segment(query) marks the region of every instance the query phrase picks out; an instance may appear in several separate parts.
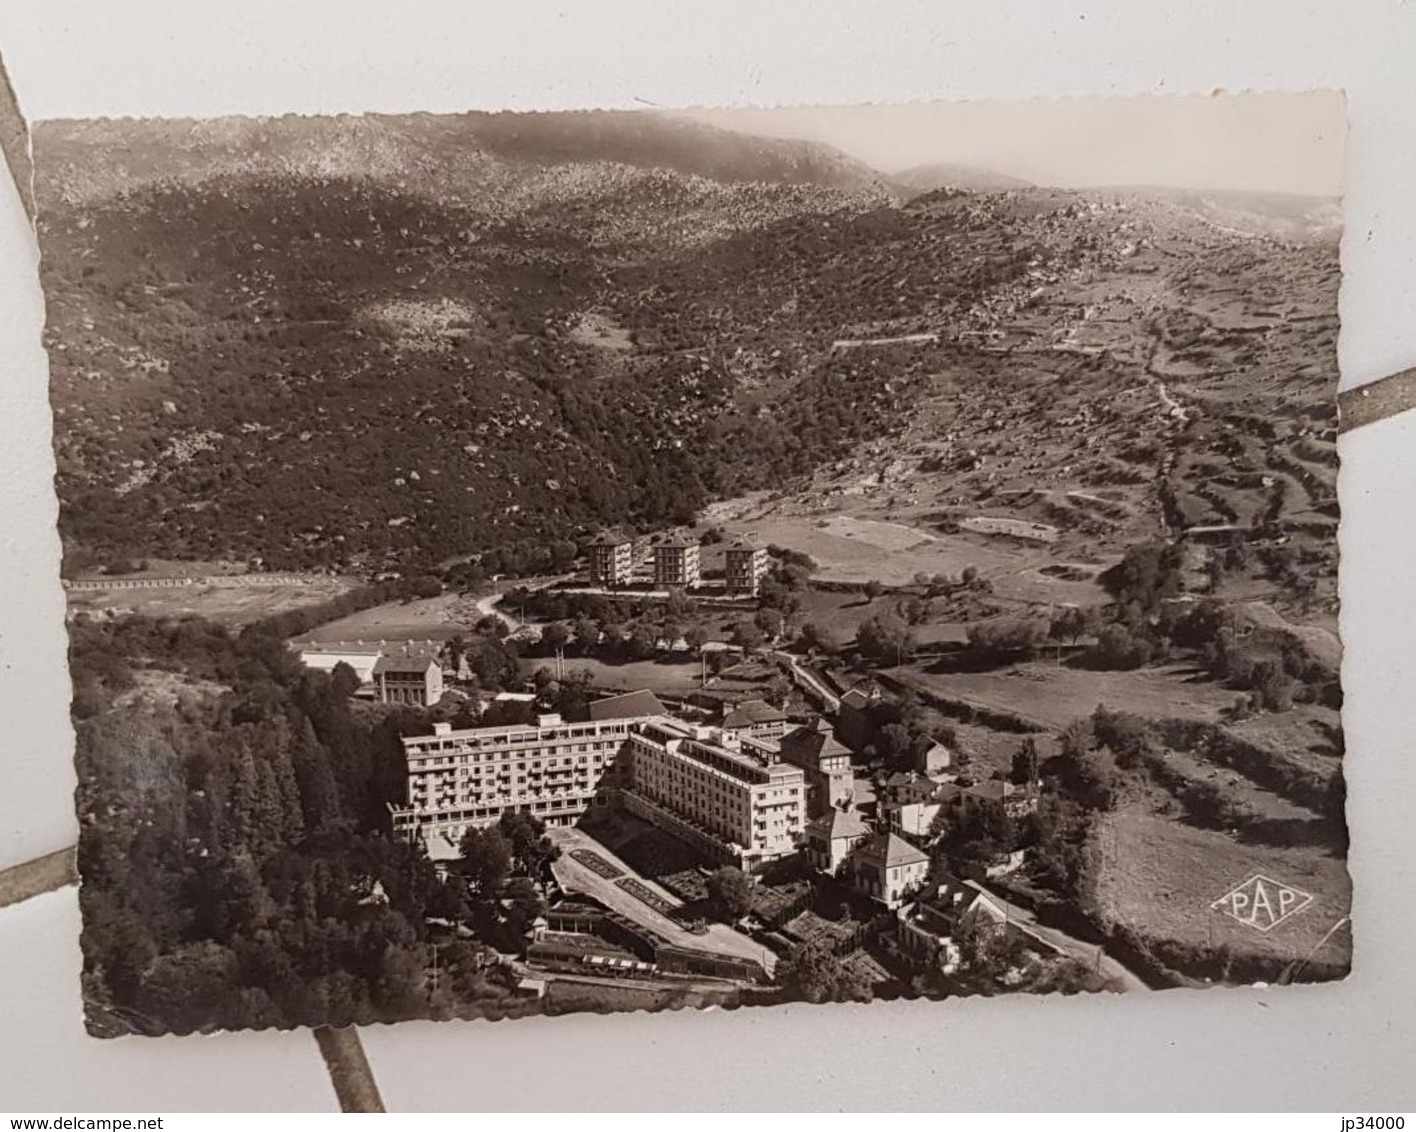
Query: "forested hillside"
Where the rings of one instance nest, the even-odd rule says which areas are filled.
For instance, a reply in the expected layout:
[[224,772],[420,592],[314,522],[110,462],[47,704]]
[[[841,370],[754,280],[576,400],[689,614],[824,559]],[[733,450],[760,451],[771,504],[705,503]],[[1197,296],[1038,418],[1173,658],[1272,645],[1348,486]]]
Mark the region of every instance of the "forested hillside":
[[[1321,535],[1335,454],[1328,435],[1334,374],[1336,243],[1310,237],[1326,213],[1288,204],[1284,241],[1235,229],[1257,205],[1023,188],[973,194],[944,188],[901,204],[867,169],[824,147],[741,136],[659,116],[591,114],[47,124],[36,131],[62,529],[70,568],[137,556],[254,560],[269,567],[425,571],[446,560],[528,540],[566,540],[606,522],[652,527],[685,520],[708,501],[761,488],[805,487],[811,474],[914,431],[952,438],[952,448],[924,455],[922,486],[954,497],[1005,418],[1042,433],[1030,447],[1084,489],[1172,477],[1160,495],[1126,489],[1117,507],[1203,522],[1285,508]],[[1236,443],[1230,427],[1271,429],[1261,452],[1241,445],[1253,479],[1215,487],[1214,467]],[[1149,440],[1165,397],[1184,406],[1185,452],[1166,454]],[[1104,466],[1081,478],[1069,469],[1098,463],[1095,437],[1064,422],[1092,411],[1114,416]],[[963,487],[975,499],[996,491],[996,463]],[[1279,389],[1291,424],[1259,426]],[[928,345],[847,345],[901,335],[928,335]]]
[[81,621],[72,626],[70,659],[75,688],[85,981],[90,1027],[97,1035],[368,1022],[491,1008],[511,994],[490,975],[481,946],[439,942],[442,984],[428,984],[428,917],[466,915],[458,889],[439,880],[422,849],[390,839],[388,803],[405,801],[405,764],[398,735],[426,728],[421,713],[360,711],[349,700],[358,679],[345,667],[331,675],[302,669],[275,633],[257,625],[237,635],[198,619],[158,620],[135,617],[100,624]]

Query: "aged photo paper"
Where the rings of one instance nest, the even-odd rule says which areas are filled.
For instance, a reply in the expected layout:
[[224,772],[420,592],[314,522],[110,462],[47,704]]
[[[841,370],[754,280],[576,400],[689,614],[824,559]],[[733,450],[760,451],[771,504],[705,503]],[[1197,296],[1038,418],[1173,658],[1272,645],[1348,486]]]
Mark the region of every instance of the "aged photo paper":
[[1352,955],[1337,624],[1337,338],[1344,110],[1337,93],[710,110],[38,121],[32,130],[77,750],[85,1004],[97,1036],[704,1006],[1191,988],[1341,979]]

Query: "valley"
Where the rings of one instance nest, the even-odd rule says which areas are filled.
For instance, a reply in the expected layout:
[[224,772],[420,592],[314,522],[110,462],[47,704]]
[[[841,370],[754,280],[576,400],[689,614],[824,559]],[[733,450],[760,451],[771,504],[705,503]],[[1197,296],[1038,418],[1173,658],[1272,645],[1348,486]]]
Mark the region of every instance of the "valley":
[[[192,652],[193,688],[215,703],[232,674],[264,666],[343,741],[350,718],[393,753],[347,807],[404,837],[450,797],[449,770],[399,761],[414,746],[582,723],[628,693],[644,747],[668,758],[739,713],[766,713],[780,733],[839,739],[838,798],[812,803],[973,884],[1149,986],[1340,977],[1350,960],[1343,804],[1336,475],[1337,236],[1331,201],[1143,189],[1055,189],[941,163],[889,178],[826,146],[733,134],[668,114],[464,115],[124,123],[122,161],[91,160],[116,137],[114,123],[43,123],[36,131],[61,533],[73,631],[100,656],[121,645],[120,681],[96,661],[80,683],[75,712],[102,721],[104,689],[121,686],[123,710],[187,694],[152,640]],[[868,987],[973,993],[902,956],[877,914],[844,908],[841,932]],[[1211,905],[1261,868],[1311,892],[1314,910],[1290,933],[1259,935]],[[843,903],[799,821],[782,890]],[[673,826],[664,797],[631,813],[684,839],[668,859],[704,844],[701,823]],[[243,726],[288,693],[262,686],[220,718]],[[560,788],[533,803],[566,828],[579,817]],[[464,834],[495,819],[465,807],[435,818]],[[605,882],[614,916],[645,903]],[[522,868],[535,899],[549,874]],[[587,778],[584,806],[608,804]],[[691,888],[695,870],[664,867]]]

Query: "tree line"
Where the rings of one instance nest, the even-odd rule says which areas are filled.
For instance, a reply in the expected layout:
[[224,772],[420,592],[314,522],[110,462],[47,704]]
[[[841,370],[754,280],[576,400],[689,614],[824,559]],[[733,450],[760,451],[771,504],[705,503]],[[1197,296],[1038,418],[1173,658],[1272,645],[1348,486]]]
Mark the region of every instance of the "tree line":
[[424,726],[416,711],[363,712],[350,702],[358,680],[345,665],[328,674],[301,669],[278,636],[259,626],[235,633],[199,619],[159,620],[137,617],[102,624],[80,620],[72,626],[71,660],[75,689],[84,975],[90,1023],[101,1032],[157,1032],[368,1022],[447,1012],[507,995],[472,954],[460,956],[464,978],[430,988],[426,971],[435,953],[426,918],[451,899],[422,850],[391,838],[389,804],[403,802],[406,791],[400,733]]

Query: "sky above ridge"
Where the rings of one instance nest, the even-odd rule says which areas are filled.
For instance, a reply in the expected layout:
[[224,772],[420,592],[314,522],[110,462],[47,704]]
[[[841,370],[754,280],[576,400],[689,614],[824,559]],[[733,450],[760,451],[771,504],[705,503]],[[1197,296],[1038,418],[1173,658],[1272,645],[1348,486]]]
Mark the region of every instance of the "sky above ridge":
[[827,143],[887,174],[919,165],[938,163],[967,165],[1054,187],[1134,186],[1140,185],[1336,196],[1342,191],[1345,126],[1344,100],[1338,91],[1297,94],[1218,94],[1207,96],[1146,96],[1018,101],[937,102],[843,107],[804,106],[775,109],[694,110],[685,114],[695,120],[751,134]]

